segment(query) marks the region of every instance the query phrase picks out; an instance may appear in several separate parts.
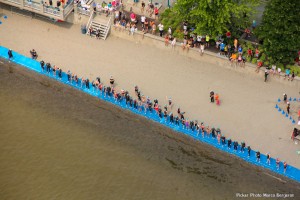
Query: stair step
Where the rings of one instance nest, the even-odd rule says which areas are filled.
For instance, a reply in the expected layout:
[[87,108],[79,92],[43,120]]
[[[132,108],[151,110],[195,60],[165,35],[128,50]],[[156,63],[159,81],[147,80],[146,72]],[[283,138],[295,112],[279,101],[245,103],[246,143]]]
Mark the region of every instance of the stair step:
[[[105,40],[107,36],[110,29],[110,24],[108,27],[107,24],[102,23],[97,21],[94,21],[92,20],[88,28],[88,30],[92,27],[94,31],[93,30],[92,37],[96,37],[95,34],[96,34],[96,30],[100,30],[100,37],[98,38]],[[89,35],[89,31],[87,31],[87,35]]]

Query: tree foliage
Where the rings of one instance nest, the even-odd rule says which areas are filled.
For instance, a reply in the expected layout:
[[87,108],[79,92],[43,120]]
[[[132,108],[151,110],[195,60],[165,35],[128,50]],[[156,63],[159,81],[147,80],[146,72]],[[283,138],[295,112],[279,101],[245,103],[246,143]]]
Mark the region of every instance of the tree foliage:
[[269,0],[267,5],[263,14],[263,18],[262,23],[260,27],[258,27],[257,33],[259,37],[263,42],[263,46],[267,55],[273,63],[293,64],[294,60],[297,55],[297,51],[300,50],[300,13],[299,0],[290,0],[286,1],[278,0]]
[[176,16],[182,20],[187,20],[191,24],[195,25],[195,32],[199,34],[209,34],[215,36],[220,34],[224,34],[228,30],[232,31],[233,28],[245,28],[249,23],[249,17],[253,11],[253,7],[257,5],[258,0],[177,0],[177,2],[174,6],[173,11],[177,14]]

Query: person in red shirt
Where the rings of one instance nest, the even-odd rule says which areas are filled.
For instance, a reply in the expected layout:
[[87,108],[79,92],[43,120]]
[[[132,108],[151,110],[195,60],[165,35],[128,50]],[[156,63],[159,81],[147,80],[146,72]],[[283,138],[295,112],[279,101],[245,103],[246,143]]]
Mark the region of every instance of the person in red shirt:
[[259,57],[259,53],[260,53],[257,47],[255,50],[255,57],[258,58]]
[[231,38],[231,33],[232,32],[228,31],[226,32],[226,36],[228,39]]
[[247,51],[247,53],[248,57],[252,58],[253,53],[251,49],[249,48]]
[[157,7],[156,6],[154,10],[155,18],[156,19],[158,19],[158,16],[159,12]]

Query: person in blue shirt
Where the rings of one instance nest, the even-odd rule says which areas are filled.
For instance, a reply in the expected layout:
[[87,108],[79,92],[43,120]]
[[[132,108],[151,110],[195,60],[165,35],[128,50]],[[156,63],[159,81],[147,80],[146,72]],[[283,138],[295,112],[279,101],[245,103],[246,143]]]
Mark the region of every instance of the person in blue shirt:
[[221,51],[220,55],[224,55],[225,44],[222,42],[220,45],[220,51]]
[[290,77],[290,69],[286,69],[285,74],[284,80],[285,79],[286,79],[287,76],[289,81]]
[[238,49],[238,53],[241,54],[243,53],[243,50],[241,46],[239,46]]

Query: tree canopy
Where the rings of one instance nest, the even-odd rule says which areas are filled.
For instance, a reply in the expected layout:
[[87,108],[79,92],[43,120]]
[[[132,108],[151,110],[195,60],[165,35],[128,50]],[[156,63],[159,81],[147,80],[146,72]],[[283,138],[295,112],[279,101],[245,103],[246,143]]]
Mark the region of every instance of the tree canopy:
[[176,4],[175,4],[173,9],[177,14],[177,18],[181,18],[183,20],[187,20],[191,24],[195,25],[195,32],[199,34],[209,34],[215,36],[220,34],[224,34],[225,32],[234,28],[245,28],[249,23],[249,17],[253,11],[253,7],[257,5],[258,0],[177,0]]
[[261,26],[257,30],[258,37],[263,41],[263,46],[268,57],[273,63],[293,64],[298,52],[300,49],[300,13],[299,0],[290,0],[286,1],[278,0],[270,0],[266,6],[263,14],[263,18]]

